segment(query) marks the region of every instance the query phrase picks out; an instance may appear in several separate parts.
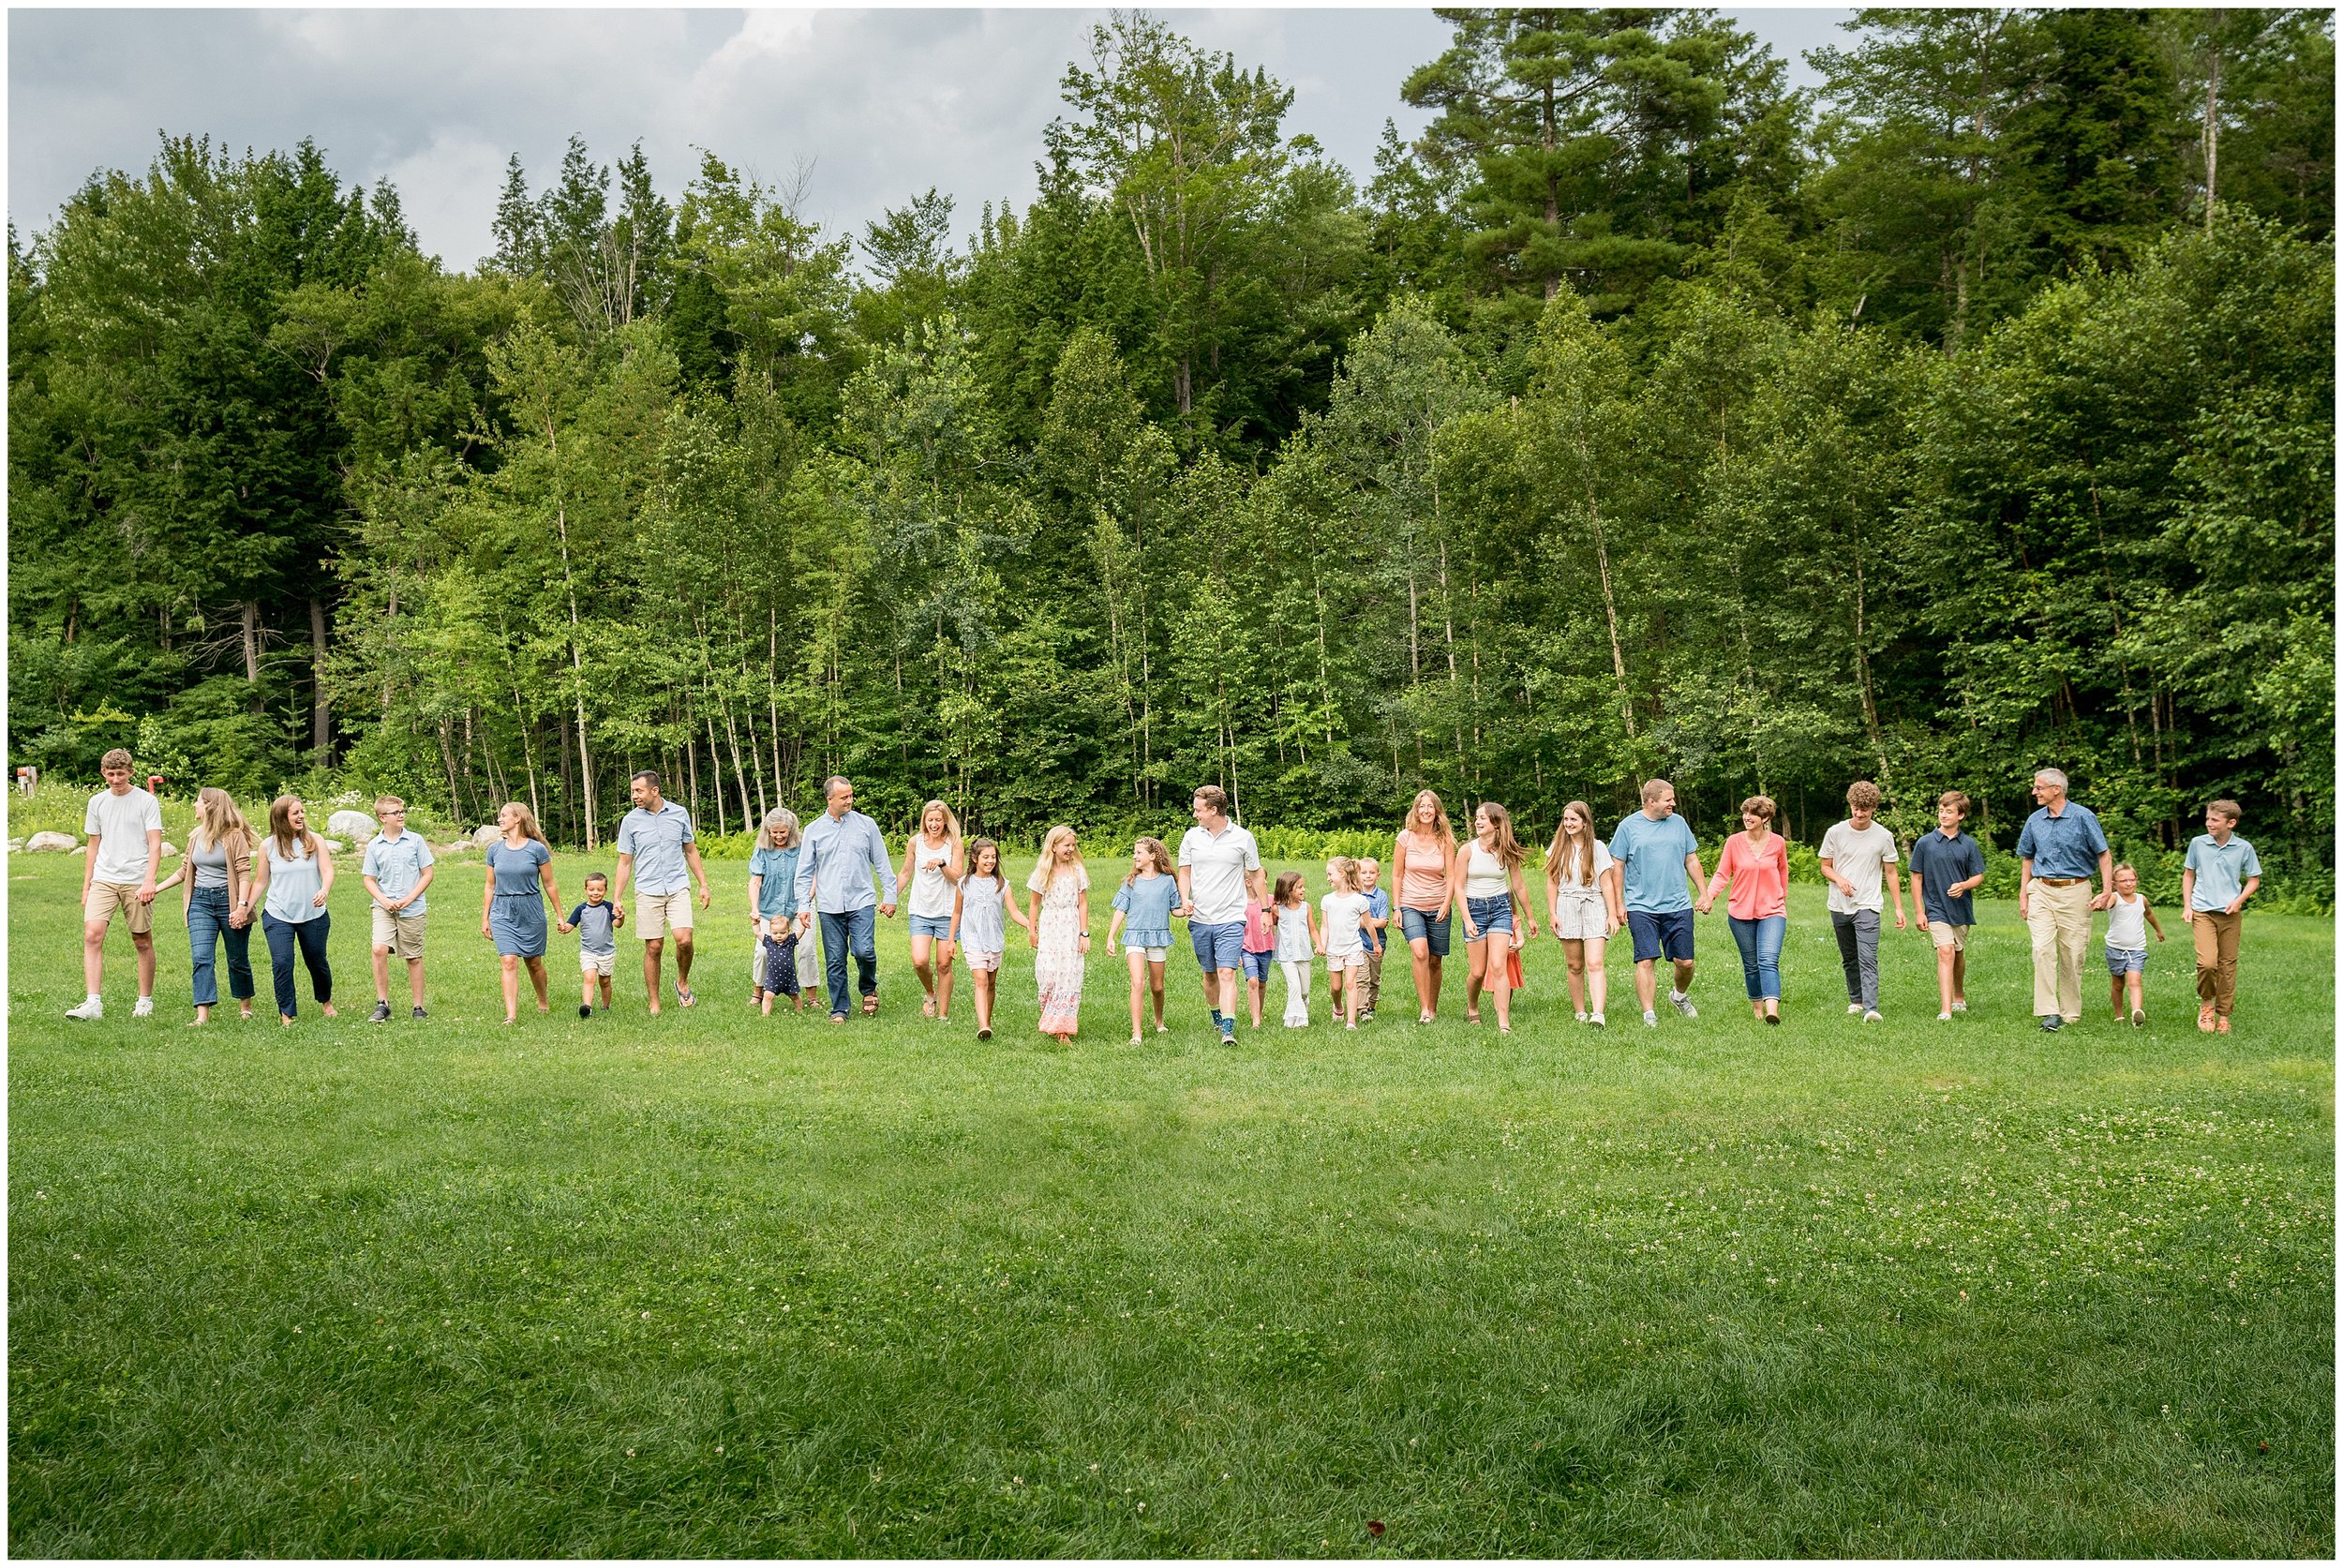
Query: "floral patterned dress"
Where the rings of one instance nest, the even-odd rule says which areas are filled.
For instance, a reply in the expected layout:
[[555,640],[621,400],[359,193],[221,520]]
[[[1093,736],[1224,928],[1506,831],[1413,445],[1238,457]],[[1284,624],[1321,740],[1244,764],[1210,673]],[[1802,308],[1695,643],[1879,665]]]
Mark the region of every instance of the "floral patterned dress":
[[1068,874],[1051,877],[1049,866],[1037,867],[1028,882],[1028,889],[1042,894],[1035,972],[1039,997],[1039,1031],[1052,1036],[1078,1033],[1078,1014],[1084,976],[1085,959],[1079,943],[1082,933],[1078,901],[1088,887],[1087,871],[1077,866]]

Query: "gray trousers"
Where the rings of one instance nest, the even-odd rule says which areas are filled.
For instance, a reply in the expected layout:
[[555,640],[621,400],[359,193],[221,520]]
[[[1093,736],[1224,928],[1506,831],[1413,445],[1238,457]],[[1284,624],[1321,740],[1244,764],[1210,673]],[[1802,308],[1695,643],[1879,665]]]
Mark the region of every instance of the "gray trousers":
[[1833,911],[1830,917],[1840,949],[1849,1002],[1862,1006],[1867,1010],[1876,1010],[1878,999],[1878,966],[1877,956],[1882,917],[1877,911],[1865,909],[1847,914]]

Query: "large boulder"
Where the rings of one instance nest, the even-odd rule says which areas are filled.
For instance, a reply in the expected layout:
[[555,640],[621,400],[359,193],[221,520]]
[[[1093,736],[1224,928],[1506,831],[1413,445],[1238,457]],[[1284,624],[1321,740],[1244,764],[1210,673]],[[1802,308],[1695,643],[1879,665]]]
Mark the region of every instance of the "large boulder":
[[341,839],[321,835],[320,841],[329,853],[339,855],[346,851],[347,846]]
[[33,834],[25,843],[25,851],[31,853],[58,852],[69,851],[77,847],[77,842],[73,836],[54,831],[43,831]]
[[341,809],[332,813],[325,827],[330,834],[362,843],[375,834],[378,829],[376,819],[366,813],[351,809]]
[[162,858],[167,860],[178,858],[181,853],[179,848],[166,840],[160,844],[160,853]]
[[470,836],[474,844],[484,848],[495,842],[502,836],[502,829],[495,824],[485,824],[475,829]]

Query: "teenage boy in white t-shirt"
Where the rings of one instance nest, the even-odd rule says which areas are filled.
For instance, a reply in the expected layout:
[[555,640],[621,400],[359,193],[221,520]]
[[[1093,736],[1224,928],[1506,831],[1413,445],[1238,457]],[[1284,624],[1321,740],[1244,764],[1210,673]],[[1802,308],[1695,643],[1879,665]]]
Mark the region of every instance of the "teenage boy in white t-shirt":
[[138,993],[133,1017],[151,1017],[157,963],[151,931],[151,918],[161,850],[162,829],[158,802],[151,793],[131,784],[132,756],[126,749],[115,748],[103,754],[100,767],[108,790],[90,798],[82,829],[88,839],[82,887],[84,1002],[65,1015],[77,1020],[102,1019],[101,987],[104,940],[115,913],[125,913],[136,953]]
[[1871,781],[1857,781],[1846,794],[1851,817],[1828,829],[1817,852],[1820,872],[1830,885],[1828,905],[1841,951],[1849,997],[1848,1013],[1861,1015],[1865,1023],[1879,1023],[1877,951],[1883,905],[1882,882],[1894,899],[1896,929],[1903,930],[1906,924],[1894,835],[1873,820],[1882,797]]

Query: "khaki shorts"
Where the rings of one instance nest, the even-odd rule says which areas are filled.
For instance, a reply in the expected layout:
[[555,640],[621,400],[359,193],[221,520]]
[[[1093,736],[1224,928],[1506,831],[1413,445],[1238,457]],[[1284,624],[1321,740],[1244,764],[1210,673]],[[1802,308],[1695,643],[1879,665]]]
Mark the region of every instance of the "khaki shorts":
[[372,948],[391,950],[403,960],[419,960],[424,956],[425,917],[395,915],[378,904],[370,904]]
[[85,922],[95,922],[109,927],[117,911],[127,913],[127,930],[136,936],[151,933],[153,903],[141,903],[137,896],[140,884],[92,881],[84,900],[83,914]]
[[1970,927],[1937,920],[1930,923],[1929,932],[1935,948],[1962,951],[1965,950],[1965,935]]
[[581,975],[613,976],[615,969],[615,950],[602,954],[581,950],[579,958]]
[[689,889],[668,894],[651,895],[637,891],[634,918],[637,923],[637,935],[646,941],[663,938],[671,930],[680,933],[694,930],[694,903]]

